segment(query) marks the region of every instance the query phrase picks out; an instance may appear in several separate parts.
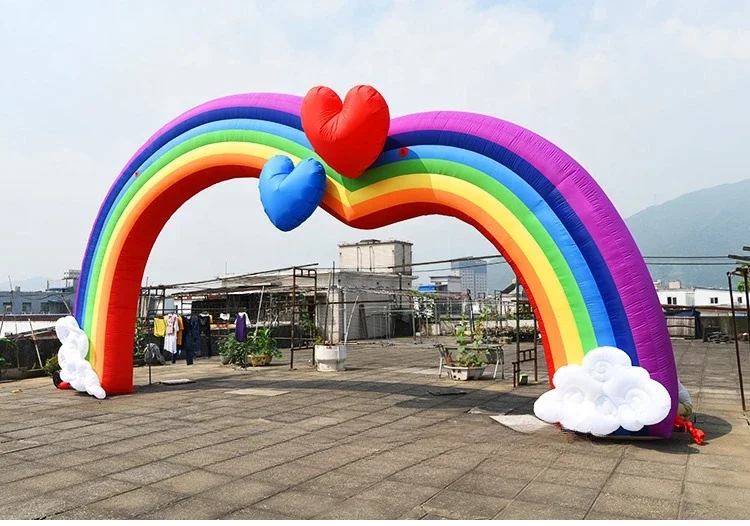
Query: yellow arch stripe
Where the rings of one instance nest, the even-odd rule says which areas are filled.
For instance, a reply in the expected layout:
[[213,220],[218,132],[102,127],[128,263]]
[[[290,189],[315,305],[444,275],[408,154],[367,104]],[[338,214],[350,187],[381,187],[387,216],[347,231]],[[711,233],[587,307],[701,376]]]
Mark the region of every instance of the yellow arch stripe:
[[[421,173],[401,176],[385,180],[351,192],[332,179],[328,177],[326,191],[348,208],[382,195],[406,188],[434,188],[459,195],[481,206],[495,220],[504,227],[531,262],[534,270],[545,285],[545,293],[555,312],[565,348],[565,353],[569,363],[579,363],[583,356],[583,349],[571,308],[566,299],[562,286],[545,254],[517,217],[491,195],[465,181],[440,174]],[[152,176],[138,191],[128,204],[118,220],[106,249],[96,289],[101,293],[97,295],[91,328],[92,353],[104,348],[104,331],[111,288],[109,283],[104,282],[105,270],[116,263],[119,257],[119,250],[115,253],[115,240],[128,233],[123,231],[125,220],[145,195],[155,187],[168,181],[173,172],[187,164],[206,156],[226,154],[243,154],[267,159],[278,154],[288,155],[296,165],[300,159],[284,151],[266,145],[242,142],[223,142],[206,145],[190,151],[169,163]]]

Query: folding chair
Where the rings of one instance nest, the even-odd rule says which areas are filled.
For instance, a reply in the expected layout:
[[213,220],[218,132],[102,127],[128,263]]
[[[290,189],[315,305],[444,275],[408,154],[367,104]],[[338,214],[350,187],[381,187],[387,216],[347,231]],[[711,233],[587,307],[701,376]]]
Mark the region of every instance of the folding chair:
[[504,350],[501,344],[496,347],[490,348],[485,351],[487,358],[488,365],[495,364],[493,375],[493,379],[496,379],[498,368],[500,365],[501,369],[501,379],[505,380],[504,379]]
[[437,344],[434,346],[438,349],[440,356],[438,376],[440,378],[443,370],[443,366],[448,365],[452,362],[450,355],[443,344]]

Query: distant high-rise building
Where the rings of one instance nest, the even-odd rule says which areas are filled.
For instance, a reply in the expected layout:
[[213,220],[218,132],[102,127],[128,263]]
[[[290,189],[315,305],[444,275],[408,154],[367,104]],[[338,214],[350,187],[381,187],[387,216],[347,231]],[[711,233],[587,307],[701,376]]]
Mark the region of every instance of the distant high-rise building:
[[463,290],[470,290],[473,297],[484,297],[487,293],[487,261],[476,259],[470,260],[453,261],[450,267],[454,270],[458,270],[461,278],[461,285]]

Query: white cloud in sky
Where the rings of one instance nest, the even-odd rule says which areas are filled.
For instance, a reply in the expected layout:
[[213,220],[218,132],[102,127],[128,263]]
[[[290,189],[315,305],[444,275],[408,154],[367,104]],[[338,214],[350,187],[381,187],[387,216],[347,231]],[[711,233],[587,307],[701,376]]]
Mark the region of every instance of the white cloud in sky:
[[[750,117],[746,96],[750,88],[750,2],[647,1],[634,5],[618,2],[503,2],[407,1],[282,3],[227,0],[218,2],[162,1],[96,2],[92,0],[60,3],[33,1],[0,3],[0,156],[3,160],[0,205],[3,211],[1,273],[20,279],[38,274],[57,277],[64,268],[78,267],[94,217],[115,176],[136,149],[162,125],[180,113],[213,97],[252,91],[276,91],[303,95],[313,85],[326,84],[343,94],[354,84],[371,83],[385,95],[393,115],[438,109],[475,111],[507,119],[537,132],[563,148],[591,172],[624,216],[695,189],[744,179],[744,150],[750,136],[745,124]],[[421,218],[366,234],[343,226],[320,211],[296,231],[281,235],[264,216],[255,182],[233,181],[211,188],[186,204],[171,220],[157,242],[146,272],[152,283],[211,277],[225,271],[238,272],[313,262],[327,266],[337,257],[336,243],[374,236],[407,238],[415,243],[415,261],[494,252],[479,233],[451,218]]]

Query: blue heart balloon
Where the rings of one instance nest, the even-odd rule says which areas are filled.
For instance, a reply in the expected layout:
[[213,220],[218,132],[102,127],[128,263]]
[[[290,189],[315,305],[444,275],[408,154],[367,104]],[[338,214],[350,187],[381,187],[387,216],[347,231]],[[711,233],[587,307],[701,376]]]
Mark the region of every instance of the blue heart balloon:
[[260,174],[259,187],[261,201],[266,214],[274,225],[280,230],[286,232],[292,230],[300,225],[311,216],[322,200],[326,184],[326,176],[325,169],[320,162],[312,158],[304,159],[295,167],[290,158],[282,155],[276,155],[266,162]]

